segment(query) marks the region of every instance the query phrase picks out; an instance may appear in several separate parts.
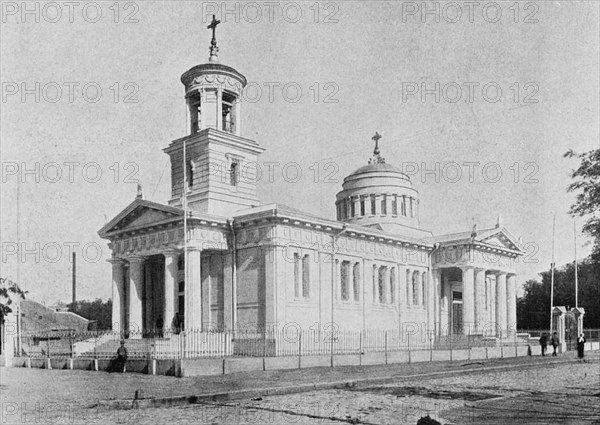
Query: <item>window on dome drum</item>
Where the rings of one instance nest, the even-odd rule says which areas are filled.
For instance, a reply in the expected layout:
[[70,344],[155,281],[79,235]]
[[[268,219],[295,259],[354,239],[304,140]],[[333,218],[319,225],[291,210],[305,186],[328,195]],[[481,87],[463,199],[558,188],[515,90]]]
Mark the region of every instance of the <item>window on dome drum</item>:
[[360,214],[361,216],[365,216],[365,201],[364,197],[361,196],[360,201]]
[[380,304],[384,304],[387,302],[386,298],[386,283],[387,267],[383,266],[382,265],[379,269],[378,276],[378,282],[379,300]]
[[302,259],[302,297],[306,299],[310,298],[310,264],[309,255],[304,255]]
[[410,217],[414,217],[414,205],[413,198],[411,197],[409,198],[410,202]]
[[373,264],[372,271],[372,283],[373,299],[373,303],[376,303],[378,299],[377,282],[377,266]]
[[229,174],[230,172],[230,184],[233,186],[237,186],[239,178],[239,164],[238,160],[235,159],[231,162]]
[[412,276],[412,305],[419,305],[419,272],[415,271]]
[[383,195],[382,197],[381,204],[381,214],[383,215],[387,215],[387,195]]
[[421,301],[423,306],[427,305],[426,304],[426,298],[427,294],[426,290],[427,286],[427,274],[428,273],[424,272],[421,275]]
[[390,270],[389,286],[390,296],[390,304],[394,305],[396,301],[395,298],[395,291],[396,287],[395,282],[395,268],[392,267]]
[[342,261],[340,271],[341,279],[340,277],[341,301],[348,301],[350,297],[349,291],[350,287],[350,261]]
[[344,220],[347,218],[347,206],[345,200],[341,200],[343,201],[340,201],[341,211],[341,219]]
[[406,271],[406,301],[407,305],[411,305],[412,301],[412,283],[411,272],[408,268]]
[[376,199],[375,195],[370,195],[371,205],[371,215],[375,215],[376,213]]
[[294,261],[294,297],[299,299],[300,295],[300,258],[298,253],[294,253],[294,257],[293,255]]
[[351,206],[351,217],[355,217],[356,216],[355,205],[355,204],[351,198],[350,202]]
[[396,216],[397,214],[397,195],[393,195],[392,204],[392,215]]
[[406,197],[404,196],[402,196],[401,207],[401,213],[404,217],[405,216],[407,215],[406,206]]
[[360,299],[360,263],[356,262],[353,267],[353,291],[354,301],[359,301]]

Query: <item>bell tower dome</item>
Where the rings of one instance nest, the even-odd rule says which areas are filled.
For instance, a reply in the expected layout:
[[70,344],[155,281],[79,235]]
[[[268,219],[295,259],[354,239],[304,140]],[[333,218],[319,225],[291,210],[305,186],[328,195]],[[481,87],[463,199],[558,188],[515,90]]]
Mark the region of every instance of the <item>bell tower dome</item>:
[[208,28],[212,30],[209,62],[192,67],[180,77],[185,89],[185,99],[187,108],[186,131],[188,135],[174,141],[164,150],[171,158],[172,197],[168,204],[178,207],[183,207],[183,198],[186,198],[188,208],[213,215],[230,216],[234,211],[260,205],[256,192],[258,155],[264,151],[256,142],[242,137],[241,114],[241,97],[247,82],[246,78],[234,68],[220,63],[218,59],[219,50],[216,39],[216,28],[219,23],[213,14],[213,19]]

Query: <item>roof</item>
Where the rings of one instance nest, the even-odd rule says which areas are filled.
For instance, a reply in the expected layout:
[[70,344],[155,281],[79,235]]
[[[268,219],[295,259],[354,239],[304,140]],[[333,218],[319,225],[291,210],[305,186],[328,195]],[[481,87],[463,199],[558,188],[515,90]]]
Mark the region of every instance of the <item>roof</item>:
[[383,163],[373,162],[369,164],[361,167],[356,170],[347,177],[348,178],[352,176],[374,172],[391,172],[398,173],[402,174],[407,177],[400,169],[388,163]]
[[501,248],[521,254],[523,253],[519,247],[519,242],[507,229],[501,226],[491,228],[480,230],[474,229],[470,231],[461,232],[436,236],[429,238],[430,243],[439,243],[443,245],[447,245],[471,243],[475,243],[492,246],[498,248],[498,242],[505,246]]

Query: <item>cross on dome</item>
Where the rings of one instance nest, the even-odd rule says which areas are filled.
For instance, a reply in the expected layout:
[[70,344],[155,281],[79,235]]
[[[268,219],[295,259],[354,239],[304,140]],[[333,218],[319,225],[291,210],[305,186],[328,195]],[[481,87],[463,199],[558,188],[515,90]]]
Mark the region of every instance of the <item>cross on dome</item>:
[[385,163],[385,158],[380,157],[380,150],[378,144],[379,141],[382,137],[377,131],[374,136],[371,139],[376,142],[375,143],[375,147],[373,152],[374,156],[369,160],[369,164],[375,163],[376,164],[381,164]]
[[217,45],[216,34],[216,30],[217,26],[222,22],[216,19],[216,15],[213,15],[212,22],[206,28],[212,30],[212,36],[210,49],[210,53],[209,62],[218,61],[218,55],[219,49]]

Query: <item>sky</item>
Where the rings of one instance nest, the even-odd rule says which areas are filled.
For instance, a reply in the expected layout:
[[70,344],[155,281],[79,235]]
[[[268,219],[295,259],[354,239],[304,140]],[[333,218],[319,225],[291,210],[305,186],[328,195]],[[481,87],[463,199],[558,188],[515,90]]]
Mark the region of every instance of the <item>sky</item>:
[[261,203],[281,203],[335,220],[335,198],[345,176],[366,163],[372,153],[374,132],[380,132],[382,156],[409,174],[420,195],[420,227],[441,234],[493,227],[499,214],[510,232],[521,238],[526,255],[518,263],[520,284],[549,268],[552,256],[552,220],[556,216],[555,257],[558,266],[573,260],[577,233],[577,256],[582,259],[591,251],[591,240],[580,233],[583,220],[567,214],[576,196],[565,191],[578,160],[562,158],[567,149],[582,153],[599,147],[599,2],[483,2],[472,8],[465,2],[216,2],[184,1],[102,2],[3,2],[0,41],[2,94],[0,120],[2,174],[1,203],[2,276],[18,281],[32,299],[50,304],[71,299],[71,252],[77,252],[78,300],[111,297],[110,250],[96,232],[134,199],[139,181],[147,199],[166,204],[170,197],[170,163],[162,149],[186,131],[185,101],[180,76],[191,67],[207,61],[211,34],[206,28],[214,13],[221,22],[217,29],[220,61],[242,72],[249,80],[242,103],[242,136],[255,140],[266,149],[258,162],[263,174],[257,186]]

